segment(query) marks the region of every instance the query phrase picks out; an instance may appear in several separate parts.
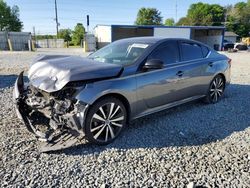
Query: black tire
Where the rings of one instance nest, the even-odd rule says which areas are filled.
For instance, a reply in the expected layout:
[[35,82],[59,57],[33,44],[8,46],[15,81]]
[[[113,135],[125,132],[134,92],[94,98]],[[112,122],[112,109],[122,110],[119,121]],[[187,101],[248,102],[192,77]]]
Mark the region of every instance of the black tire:
[[220,100],[223,95],[225,87],[225,82],[224,78],[220,75],[216,75],[218,76],[215,76],[213,80],[211,82],[209,88],[207,92],[207,94],[203,101],[208,104],[216,103]]
[[246,45],[240,44],[236,46],[237,49],[241,51],[249,50],[248,49],[248,47]]
[[95,103],[90,108],[87,114],[84,130],[85,131],[86,139],[91,143],[93,143],[99,145],[106,145],[114,141],[120,134],[124,129],[126,125],[127,121],[127,113],[126,109],[124,105],[121,101],[116,98],[112,97],[107,97],[102,99],[101,99]]

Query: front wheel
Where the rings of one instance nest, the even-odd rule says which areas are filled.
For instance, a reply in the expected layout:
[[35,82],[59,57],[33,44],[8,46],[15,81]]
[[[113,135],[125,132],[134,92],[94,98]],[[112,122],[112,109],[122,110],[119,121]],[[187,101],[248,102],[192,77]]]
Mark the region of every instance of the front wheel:
[[210,84],[209,89],[206,96],[204,100],[204,102],[209,103],[217,103],[220,99],[222,96],[224,92],[225,86],[225,81],[221,75],[217,75],[212,81]]
[[90,109],[88,113],[86,118],[85,131],[86,137],[89,142],[94,143],[100,145],[105,145],[110,143],[118,137],[118,136],[124,128],[126,124],[127,120],[127,113],[125,107],[121,101],[115,98],[111,97],[107,97],[107,98],[102,99],[95,103]]

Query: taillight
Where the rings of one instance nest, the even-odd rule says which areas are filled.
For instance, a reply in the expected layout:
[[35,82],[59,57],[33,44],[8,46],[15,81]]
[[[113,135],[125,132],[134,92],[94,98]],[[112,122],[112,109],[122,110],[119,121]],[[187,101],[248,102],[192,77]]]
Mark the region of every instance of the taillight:
[[232,59],[229,58],[228,61],[228,63],[231,67]]

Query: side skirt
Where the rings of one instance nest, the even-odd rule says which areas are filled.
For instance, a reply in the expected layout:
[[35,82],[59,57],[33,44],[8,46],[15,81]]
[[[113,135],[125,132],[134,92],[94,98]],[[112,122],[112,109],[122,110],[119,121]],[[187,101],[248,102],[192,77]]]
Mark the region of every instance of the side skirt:
[[169,103],[165,105],[153,108],[151,108],[138,115],[131,119],[133,120],[143,117],[147,115],[151,114],[164,110],[183,104],[200,99],[206,96],[207,95],[199,95],[197,96],[191,97],[178,101],[172,102],[174,103]]

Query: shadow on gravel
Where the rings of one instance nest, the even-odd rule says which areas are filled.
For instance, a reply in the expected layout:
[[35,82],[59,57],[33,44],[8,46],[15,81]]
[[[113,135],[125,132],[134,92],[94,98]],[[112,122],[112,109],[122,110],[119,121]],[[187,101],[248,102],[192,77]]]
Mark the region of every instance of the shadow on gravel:
[[[226,90],[224,97],[220,102],[216,104],[206,105],[199,101],[190,103],[141,118],[132,122],[118,139],[106,146],[98,146],[91,144],[83,144],[60,151],[54,152],[53,153],[58,154],[63,153],[67,155],[84,155],[96,153],[98,154],[112,148],[120,150],[125,149],[125,150],[143,148],[162,148],[174,146],[194,146],[201,145],[223,139],[231,135],[232,133],[245,130],[246,128],[250,127],[250,118],[249,114],[250,104],[250,85],[231,84]],[[18,75],[0,75],[0,89],[2,89],[13,86]],[[26,76],[24,79],[28,80]]]
[[197,146],[221,140],[229,136],[235,132],[244,130],[248,127],[250,127],[250,117],[248,114],[250,107],[250,85],[243,85],[231,84],[227,89],[223,99],[217,104],[206,105],[198,101],[153,114],[137,120],[130,124],[120,137],[112,143],[106,146],[98,146],[91,144],[84,144],[69,148],[62,151],[54,152],[52,153],[58,154],[63,153],[67,155],[85,155],[94,153],[99,154],[104,151],[110,149],[126,150],[130,149],[149,148],[162,148],[174,146]]
[[[19,75],[0,75],[0,89],[3,89],[7,87],[11,87],[15,85],[14,84],[18,76]],[[24,80],[27,80],[28,79],[27,76],[24,76]]]

